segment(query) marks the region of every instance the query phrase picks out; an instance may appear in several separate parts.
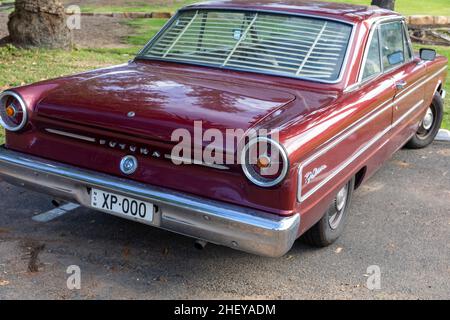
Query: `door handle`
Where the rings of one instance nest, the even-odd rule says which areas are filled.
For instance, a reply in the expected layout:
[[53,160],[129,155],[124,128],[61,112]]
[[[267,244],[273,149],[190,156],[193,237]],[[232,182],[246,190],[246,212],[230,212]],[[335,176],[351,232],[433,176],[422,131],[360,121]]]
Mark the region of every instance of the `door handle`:
[[407,84],[407,82],[403,80],[400,80],[395,82],[396,89],[400,91],[405,89]]

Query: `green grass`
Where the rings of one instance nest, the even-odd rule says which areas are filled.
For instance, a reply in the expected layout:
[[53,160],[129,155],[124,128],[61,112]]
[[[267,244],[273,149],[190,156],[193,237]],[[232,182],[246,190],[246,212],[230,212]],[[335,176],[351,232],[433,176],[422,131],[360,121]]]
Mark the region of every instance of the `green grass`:
[[127,4],[117,6],[117,5],[110,6],[98,5],[81,5],[82,12],[106,13],[129,12],[168,12],[173,13],[183,6],[202,1],[196,0],[171,0],[167,1],[161,1],[153,3],[153,4],[142,1],[138,1]]
[[0,89],[31,83],[41,80],[57,77],[82,71],[102,66],[110,65],[125,62],[135,55],[138,50],[136,47],[131,48],[111,49],[81,49],[69,51],[57,50],[35,49],[30,50],[18,49],[12,46],[0,47],[0,75]]
[[[0,13],[10,13],[14,10],[8,6],[9,7],[0,7]],[[15,0],[0,0],[0,4],[1,3],[4,5],[9,4],[13,4]]]
[[[442,128],[450,130],[450,94],[447,94],[447,95],[444,102],[444,115],[443,119]],[[426,45],[414,44],[414,49],[417,50],[422,47],[431,48],[435,49],[438,53],[439,54],[445,56],[450,60],[450,47],[436,46],[430,46]],[[447,93],[450,93],[450,62],[448,66],[448,71],[446,80],[445,89]]]
[[[83,12],[104,12],[163,12],[174,12],[181,7],[191,3],[202,2],[199,0],[172,0],[170,1],[162,1],[158,4],[152,4],[142,1],[133,2],[127,5],[115,6],[110,6],[82,5],[81,8]],[[437,15],[450,16],[450,9],[449,0],[433,0],[429,1],[417,0],[396,0],[396,11],[397,11],[405,15]],[[370,5],[371,0],[334,0],[330,2],[336,2],[356,4]]]
[[140,46],[144,46],[163,26],[167,20],[165,19],[129,19],[122,22],[134,28],[134,34],[127,37],[127,42],[132,45]]
[[[445,88],[447,95],[445,99],[444,106],[445,109],[443,122],[442,127],[443,128],[450,130],[450,64],[449,62],[448,68],[448,72],[446,81]],[[446,56],[450,61],[450,47],[434,47],[437,51],[440,54]]]
[[[449,0],[433,0],[429,1],[417,0],[396,0],[396,5],[395,9],[396,11],[408,16],[411,15],[429,15],[450,16],[450,4]],[[357,4],[370,5],[371,0],[329,0],[329,2],[335,2]]]
[[[81,6],[82,12],[108,13],[127,12],[169,12],[173,13],[183,6],[202,1],[198,0],[172,0],[164,1],[162,0],[158,2],[150,3],[143,1],[138,1],[126,3],[122,5],[110,5],[110,6],[90,4]],[[429,1],[417,0],[396,0],[396,11],[397,11],[405,15],[437,15],[450,16],[450,9],[449,0],[433,0]],[[369,5],[372,0],[334,0],[330,2],[335,2],[357,4]],[[4,3],[13,2],[11,0],[7,1],[3,1]]]

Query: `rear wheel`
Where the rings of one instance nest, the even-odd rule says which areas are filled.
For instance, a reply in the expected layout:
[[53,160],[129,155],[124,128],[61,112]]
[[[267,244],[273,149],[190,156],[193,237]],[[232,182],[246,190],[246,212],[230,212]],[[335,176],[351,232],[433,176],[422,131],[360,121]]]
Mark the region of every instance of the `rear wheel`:
[[328,209],[320,221],[315,224],[310,230],[308,230],[304,236],[304,240],[311,245],[319,247],[325,247],[331,244],[337,240],[343,232],[345,227],[346,222],[351,201],[355,183],[355,178],[352,178],[348,183],[339,190]]
[[443,116],[443,102],[441,96],[436,92],[433,98],[432,104],[428,108],[424,117],[421,121],[419,128],[415,135],[410,139],[406,145],[407,148],[416,149],[424,148],[433,142],[435,138],[439,131],[442,122]]

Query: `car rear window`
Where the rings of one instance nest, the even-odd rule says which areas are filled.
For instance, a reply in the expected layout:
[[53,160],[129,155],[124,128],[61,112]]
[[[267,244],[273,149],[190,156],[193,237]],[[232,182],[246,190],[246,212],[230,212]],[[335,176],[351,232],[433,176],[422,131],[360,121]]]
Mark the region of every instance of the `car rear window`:
[[216,10],[199,10],[197,11],[183,11],[175,17],[163,31],[145,47],[140,56],[146,58],[214,66],[218,67],[289,76],[327,82],[334,82],[338,80],[340,75],[353,27],[349,24],[323,19],[290,15],[255,12],[244,12]]

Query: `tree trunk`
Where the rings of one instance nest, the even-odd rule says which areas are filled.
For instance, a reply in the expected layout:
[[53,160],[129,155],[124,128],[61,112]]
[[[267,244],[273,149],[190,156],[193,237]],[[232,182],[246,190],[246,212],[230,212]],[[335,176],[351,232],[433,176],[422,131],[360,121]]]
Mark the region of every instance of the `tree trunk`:
[[395,0],[372,0],[372,3],[370,4],[377,6],[381,8],[386,8],[384,9],[392,10],[392,12],[395,8]]
[[16,0],[15,5],[15,11],[10,14],[8,23],[9,39],[14,45],[21,47],[67,48],[71,47],[71,32],[67,25],[64,7],[59,0]]

